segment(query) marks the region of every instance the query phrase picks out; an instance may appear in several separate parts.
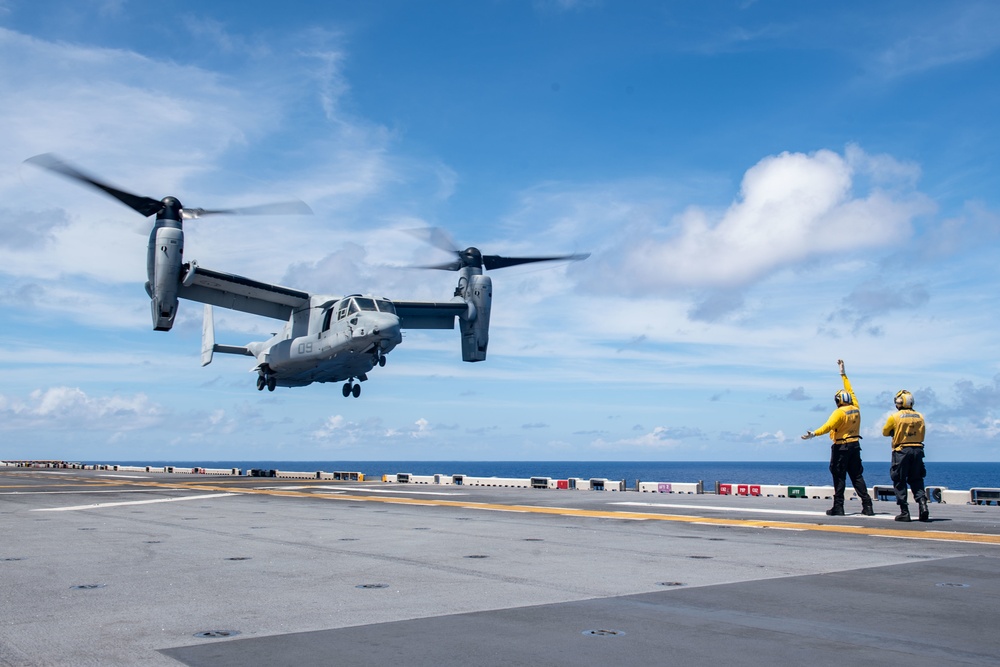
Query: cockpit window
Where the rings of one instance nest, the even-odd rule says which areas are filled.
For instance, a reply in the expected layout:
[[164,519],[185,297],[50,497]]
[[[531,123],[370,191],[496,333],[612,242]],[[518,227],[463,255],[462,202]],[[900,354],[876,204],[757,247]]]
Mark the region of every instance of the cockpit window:
[[357,297],[354,300],[360,310],[365,311],[376,311],[376,308],[374,300],[370,298]]
[[392,303],[386,300],[377,300],[376,302],[378,306],[379,311],[393,314],[397,314]]
[[352,299],[349,306],[348,311],[348,315],[354,314],[354,313],[358,312],[358,307],[354,300]]

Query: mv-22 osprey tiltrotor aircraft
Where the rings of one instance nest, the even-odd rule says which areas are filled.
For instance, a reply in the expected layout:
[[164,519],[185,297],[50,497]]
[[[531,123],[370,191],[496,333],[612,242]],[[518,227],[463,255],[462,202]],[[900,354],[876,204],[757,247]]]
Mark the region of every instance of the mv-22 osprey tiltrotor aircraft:
[[[150,295],[153,327],[158,331],[171,330],[180,298],[205,303],[201,365],[210,364],[214,352],[255,356],[258,390],[309,385],[314,382],[345,382],[342,395],[358,397],[368,372],[386,363],[386,355],[402,341],[401,329],[454,329],[456,318],[460,328],[463,361],[474,362],[486,359],[493,283],[482,271],[535,262],[585,259],[588,254],[541,257],[505,257],[483,254],[474,246],[460,252],[440,229],[422,230],[426,241],[457,256],[452,262],[423,267],[460,272],[452,301],[436,302],[394,301],[378,296],[358,294],[340,297],[318,295],[203,268],[194,261],[183,262],[183,220],[219,214],[308,214],[312,212],[303,202],[285,202],[246,208],[211,210],[183,207],[179,199],[169,196],[159,200],[127,193],[97,180],[52,155],[42,154],[26,161],[97,188],[146,217],[156,215],[148,246],[146,291]],[[212,305],[286,321],[282,329],[268,340],[238,346],[215,344]]]

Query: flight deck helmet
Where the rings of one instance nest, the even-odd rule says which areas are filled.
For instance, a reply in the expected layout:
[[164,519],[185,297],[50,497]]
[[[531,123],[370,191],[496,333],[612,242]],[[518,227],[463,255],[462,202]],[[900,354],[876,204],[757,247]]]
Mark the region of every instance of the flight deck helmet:
[[849,392],[845,390],[839,390],[835,395],[835,402],[838,407],[846,405],[850,405],[852,402],[851,396]]
[[914,404],[913,396],[908,390],[901,390],[896,393],[894,400],[895,405],[897,409],[912,409]]

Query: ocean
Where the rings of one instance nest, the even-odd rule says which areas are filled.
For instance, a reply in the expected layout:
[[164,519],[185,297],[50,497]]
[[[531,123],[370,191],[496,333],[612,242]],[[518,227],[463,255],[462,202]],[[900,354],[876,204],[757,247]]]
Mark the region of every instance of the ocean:
[[[370,479],[379,479],[384,474],[408,473],[416,475],[434,474],[518,478],[536,477],[625,480],[629,488],[638,480],[652,482],[703,482],[706,490],[713,489],[716,482],[733,483],[790,485],[831,485],[827,462],[721,462],[523,461],[169,461],[137,460],[133,461],[87,461],[83,463],[115,464],[137,466],[164,466],[254,469],[299,471],[360,472]],[[973,488],[1000,488],[1000,462],[967,463],[949,462],[927,462],[926,485],[962,490]],[[888,462],[865,463],[865,480],[868,486],[891,486]]]

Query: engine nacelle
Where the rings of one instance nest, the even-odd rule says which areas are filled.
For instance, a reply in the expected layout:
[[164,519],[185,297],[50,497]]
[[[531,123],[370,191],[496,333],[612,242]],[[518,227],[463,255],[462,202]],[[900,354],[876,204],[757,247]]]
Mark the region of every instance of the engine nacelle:
[[468,317],[459,318],[459,323],[462,340],[462,349],[463,361],[472,362],[485,360],[487,352],[492,295],[492,282],[490,277],[482,275],[470,275],[464,289],[463,298],[470,305]]
[[183,254],[183,230],[173,227],[157,226],[150,237],[147,266],[149,281],[148,287],[151,299],[151,312],[154,329],[158,331],[166,331],[171,329],[177,312],[181,265]]

